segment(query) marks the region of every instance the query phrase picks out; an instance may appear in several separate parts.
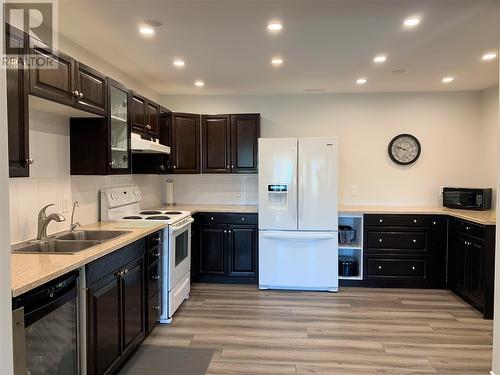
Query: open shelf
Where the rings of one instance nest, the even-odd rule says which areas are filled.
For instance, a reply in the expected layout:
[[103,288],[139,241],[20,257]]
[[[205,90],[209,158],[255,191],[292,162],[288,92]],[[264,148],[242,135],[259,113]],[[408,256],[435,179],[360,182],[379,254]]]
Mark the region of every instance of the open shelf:
[[340,243],[340,239],[339,237],[338,251],[339,259],[345,257],[354,258],[358,264],[358,275],[354,276],[339,276],[339,280],[363,280],[363,216],[360,214],[339,214],[339,226],[350,226],[354,232],[355,230],[355,236],[351,243]]

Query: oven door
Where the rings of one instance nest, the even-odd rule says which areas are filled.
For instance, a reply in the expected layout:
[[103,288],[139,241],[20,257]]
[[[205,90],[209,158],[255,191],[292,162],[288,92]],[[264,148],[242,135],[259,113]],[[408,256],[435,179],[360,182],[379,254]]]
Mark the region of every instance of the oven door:
[[182,220],[182,221],[169,227],[169,291],[171,291],[190,273],[191,255],[191,224],[195,220],[189,217],[186,221]]

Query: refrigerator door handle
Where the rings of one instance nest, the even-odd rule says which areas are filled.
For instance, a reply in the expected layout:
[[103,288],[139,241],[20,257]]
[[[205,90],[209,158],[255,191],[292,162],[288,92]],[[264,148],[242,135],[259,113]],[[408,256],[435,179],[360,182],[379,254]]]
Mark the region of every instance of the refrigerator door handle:
[[282,239],[305,240],[313,240],[330,239],[337,238],[338,236],[337,232],[328,232],[324,233],[312,232],[285,232],[287,231],[279,232],[271,231],[269,232],[262,232],[262,236],[265,238]]

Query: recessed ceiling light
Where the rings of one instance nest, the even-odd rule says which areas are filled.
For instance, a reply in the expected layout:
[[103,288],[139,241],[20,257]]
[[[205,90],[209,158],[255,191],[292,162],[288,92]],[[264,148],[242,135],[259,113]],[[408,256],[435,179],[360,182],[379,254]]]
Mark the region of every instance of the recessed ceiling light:
[[485,61],[490,61],[496,59],[497,55],[497,53],[493,52],[487,52],[489,53],[485,53],[482,57],[482,60]]
[[144,35],[153,35],[155,32],[153,28],[149,26],[142,26],[139,28],[139,32]]
[[268,30],[274,32],[281,31],[283,27],[282,23],[275,21],[271,22],[270,22],[267,27]]
[[173,66],[180,67],[184,67],[185,63],[184,60],[180,59],[175,59],[173,63],[175,65]]
[[359,78],[356,80],[356,84],[361,85],[363,85],[367,83],[367,79],[365,78]]
[[450,76],[446,76],[448,77],[444,77],[442,80],[443,83],[450,83],[454,81],[454,77]]
[[387,60],[387,56],[385,55],[378,55],[374,57],[373,61],[376,63],[383,63]]
[[278,66],[282,65],[283,61],[283,59],[279,57],[275,57],[271,59],[271,61],[272,65],[277,66]]
[[195,86],[199,87],[203,87],[204,86],[204,82],[200,80],[198,80],[194,82]]
[[417,26],[420,22],[420,18],[416,16],[413,16],[406,18],[403,23],[404,26],[408,28],[412,28]]

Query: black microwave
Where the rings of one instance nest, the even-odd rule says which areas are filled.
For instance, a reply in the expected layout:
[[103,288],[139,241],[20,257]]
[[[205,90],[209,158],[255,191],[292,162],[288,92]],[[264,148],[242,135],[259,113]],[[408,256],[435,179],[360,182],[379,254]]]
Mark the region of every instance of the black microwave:
[[451,208],[474,210],[487,210],[491,208],[492,189],[481,189],[461,188],[443,187],[443,206]]

